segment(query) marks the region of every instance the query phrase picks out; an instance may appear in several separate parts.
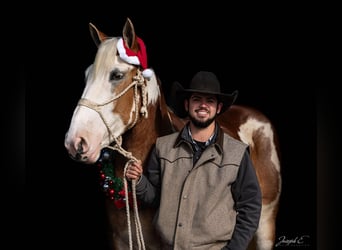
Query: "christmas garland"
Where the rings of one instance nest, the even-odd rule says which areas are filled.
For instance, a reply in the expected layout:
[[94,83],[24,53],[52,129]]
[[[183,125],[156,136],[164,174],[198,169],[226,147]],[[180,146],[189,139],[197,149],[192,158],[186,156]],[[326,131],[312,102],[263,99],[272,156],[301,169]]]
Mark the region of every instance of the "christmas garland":
[[[112,163],[112,162],[106,153],[103,153],[105,157],[101,157],[101,160],[96,164],[99,168],[100,178],[100,184],[104,192],[109,199],[113,201],[114,205],[119,209],[125,208],[126,204],[125,191],[123,179],[115,176],[115,168]],[[129,206],[133,205],[133,201],[132,192],[128,186],[128,190]]]

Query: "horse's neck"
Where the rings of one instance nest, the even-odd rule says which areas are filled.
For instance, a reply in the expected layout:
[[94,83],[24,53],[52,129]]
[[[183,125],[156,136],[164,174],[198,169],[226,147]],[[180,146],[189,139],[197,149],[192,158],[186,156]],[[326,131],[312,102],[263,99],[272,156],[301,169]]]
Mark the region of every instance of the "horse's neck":
[[[169,134],[173,132],[178,131],[183,127],[186,121],[182,119],[177,116],[172,112],[170,110],[166,103],[163,93],[156,104],[148,106],[148,118],[140,117],[136,125],[122,135],[122,148],[127,151],[131,153],[133,157],[142,161],[143,164],[145,164],[148,157],[155,142],[157,137]],[[123,172],[123,168],[129,159],[125,158],[123,155],[119,154],[115,158],[114,164],[116,168],[117,175],[121,175]]]
[[135,158],[145,161],[157,138],[157,137],[168,134],[172,133],[174,129],[170,115],[165,101],[163,96],[161,96],[156,104],[148,106],[148,118],[140,117],[138,122],[128,131],[123,135],[123,139],[122,144],[124,149],[132,153]]

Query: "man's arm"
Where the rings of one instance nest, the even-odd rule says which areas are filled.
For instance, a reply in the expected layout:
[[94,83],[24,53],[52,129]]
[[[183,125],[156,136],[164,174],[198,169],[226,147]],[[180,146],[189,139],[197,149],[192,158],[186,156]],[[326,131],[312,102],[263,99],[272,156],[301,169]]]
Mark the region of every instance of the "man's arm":
[[137,198],[141,200],[144,203],[150,205],[157,205],[159,204],[160,196],[160,170],[159,161],[157,157],[155,148],[153,148],[150,157],[148,161],[146,175],[142,174],[136,185],[136,190]]
[[246,151],[241,162],[239,170],[236,181],[232,187],[232,191],[235,202],[235,207],[237,211],[237,215],[235,228],[230,242],[222,249],[229,250],[246,250],[256,231],[258,227],[261,212],[262,200],[262,196],[261,191],[254,167],[251,161],[248,151]]

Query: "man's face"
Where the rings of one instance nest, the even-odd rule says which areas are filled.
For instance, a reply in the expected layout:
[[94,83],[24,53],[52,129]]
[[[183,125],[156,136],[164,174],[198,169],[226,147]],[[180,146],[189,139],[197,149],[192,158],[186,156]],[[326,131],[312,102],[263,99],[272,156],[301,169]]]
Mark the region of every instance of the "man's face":
[[215,120],[217,114],[221,111],[222,103],[218,103],[217,97],[211,94],[193,93],[188,100],[187,98],[184,104],[187,111],[190,119],[194,124],[196,126],[201,128],[205,128]]

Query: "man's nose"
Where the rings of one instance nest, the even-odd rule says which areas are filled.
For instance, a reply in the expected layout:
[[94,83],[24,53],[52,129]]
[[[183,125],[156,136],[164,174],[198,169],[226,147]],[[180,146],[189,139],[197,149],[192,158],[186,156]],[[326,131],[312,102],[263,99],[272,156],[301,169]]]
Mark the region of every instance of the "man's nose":
[[207,107],[208,105],[206,101],[204,100],[200,102],[200,107]]

